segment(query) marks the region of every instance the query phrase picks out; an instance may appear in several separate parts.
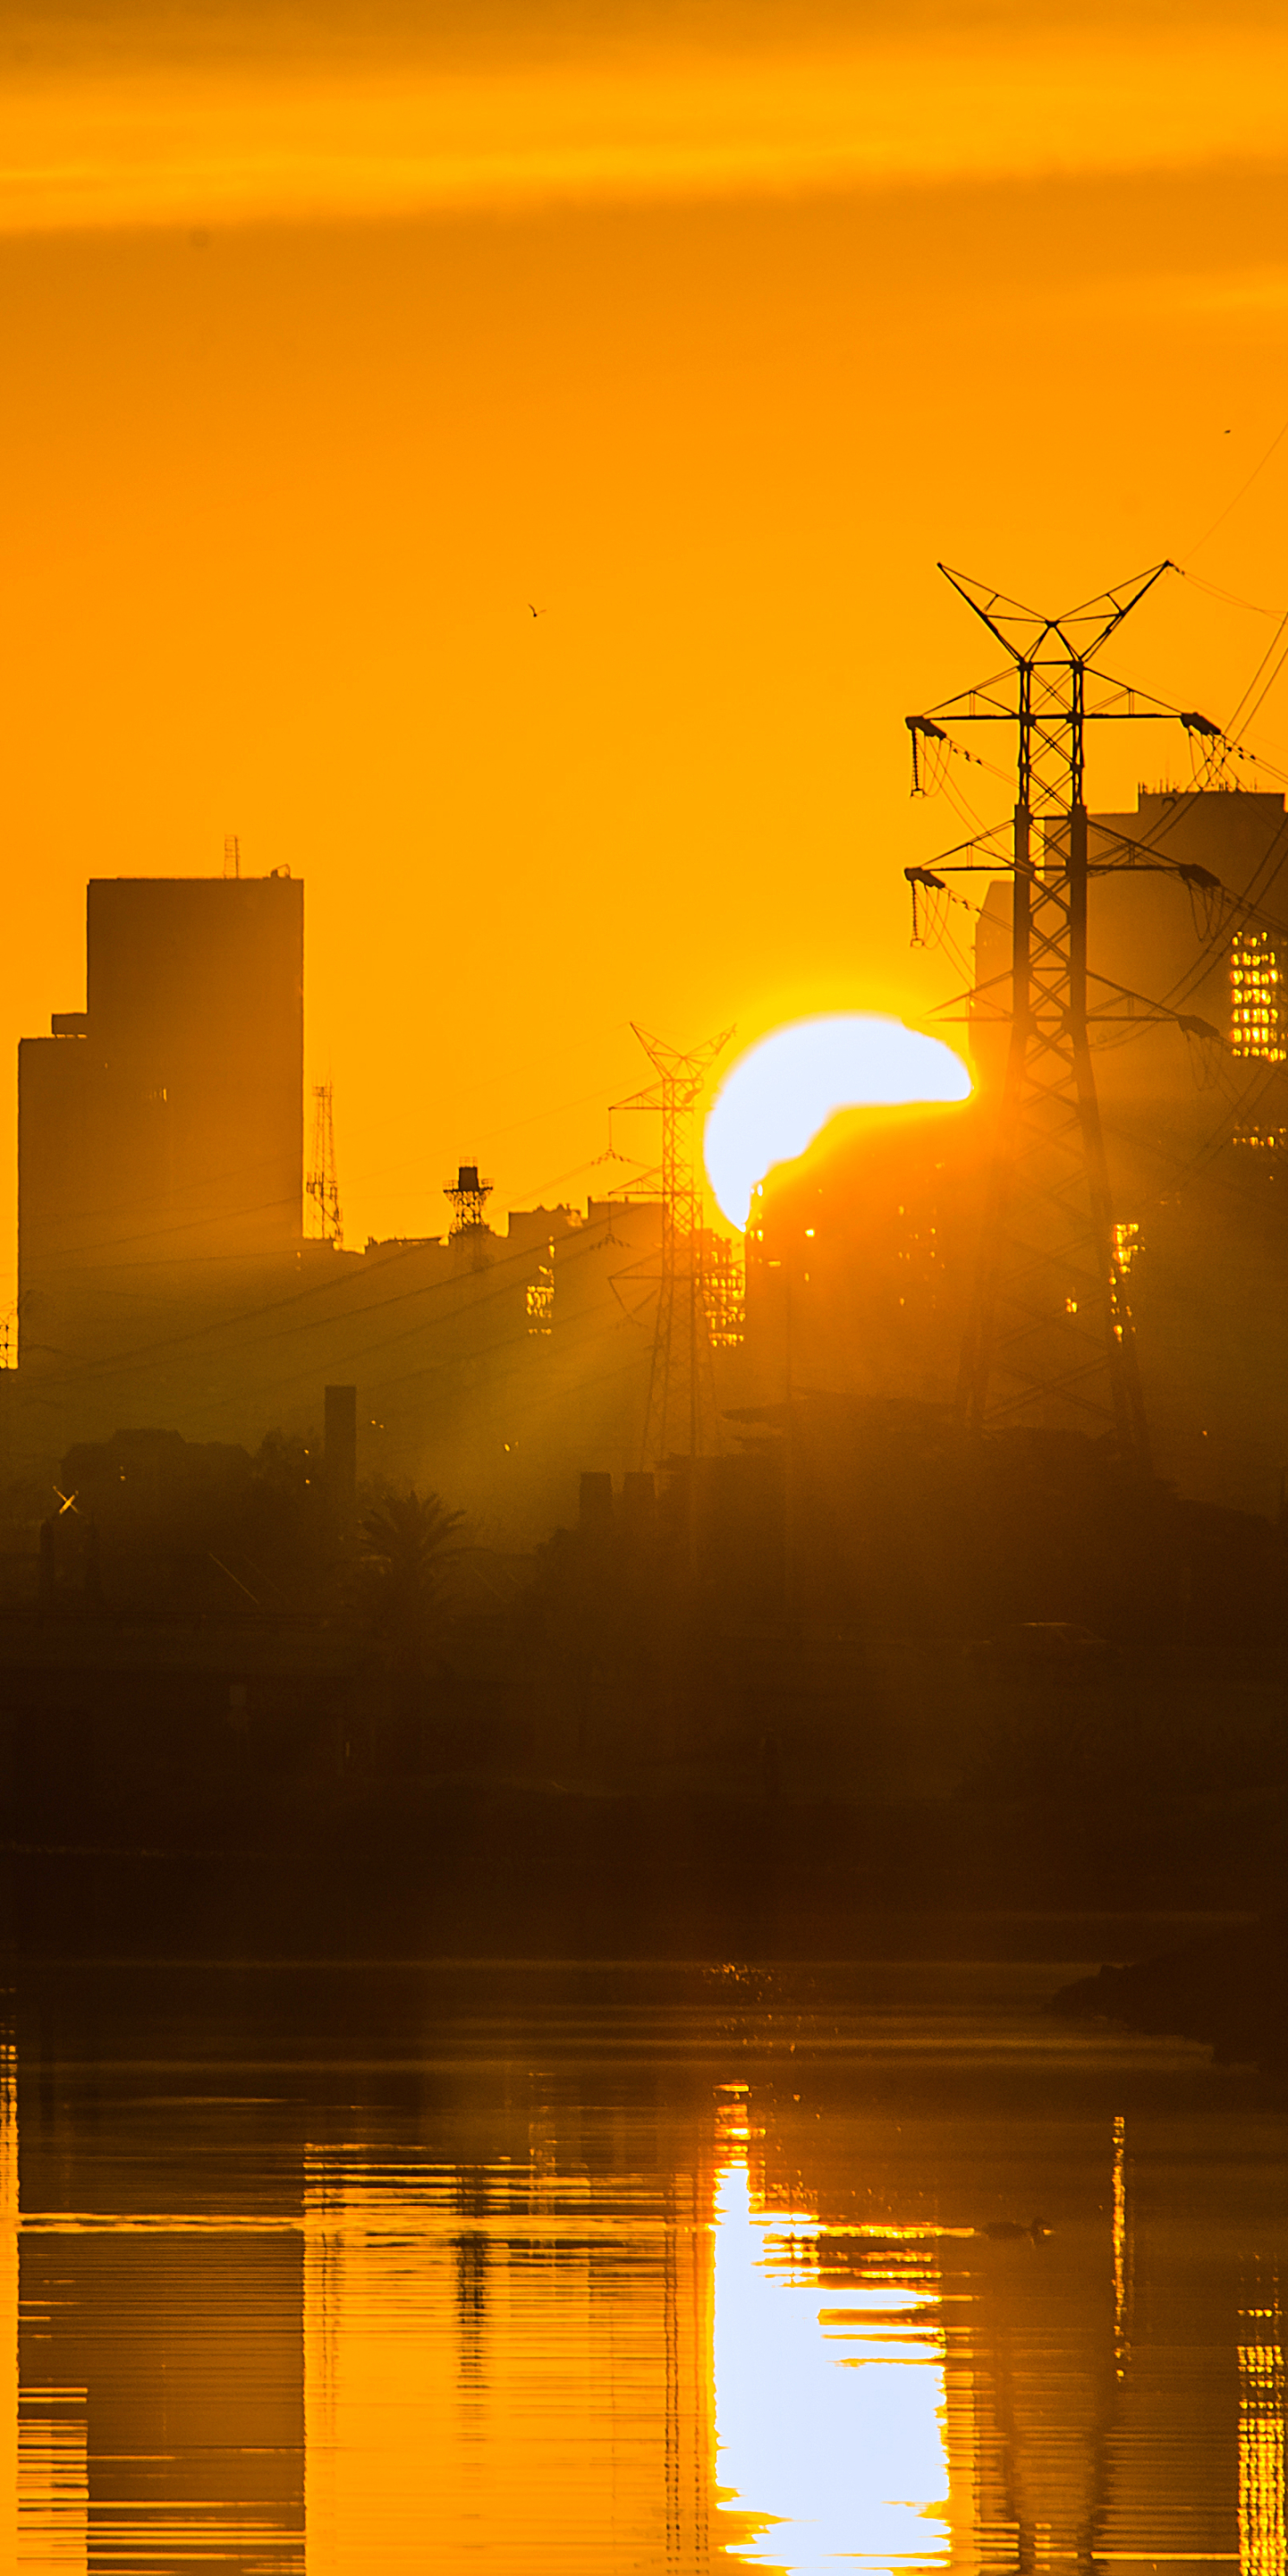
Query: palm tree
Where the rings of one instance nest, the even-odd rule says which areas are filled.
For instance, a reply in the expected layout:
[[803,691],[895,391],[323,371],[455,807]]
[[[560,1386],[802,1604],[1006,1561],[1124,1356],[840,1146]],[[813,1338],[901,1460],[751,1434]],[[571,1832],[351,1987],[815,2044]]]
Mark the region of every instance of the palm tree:
[[362,1546],[360,1577],[367,1613],[374,1631],[387,1643],[396,1662],[408,1673],[422,1673],[428,1650],[442,1628],[442,1587],[446,1566],[460,1550],[453,1542],[464,1517],[431,1492],[422,1497],[413,1489],[404,1494],[386,1492],[359,1523]]

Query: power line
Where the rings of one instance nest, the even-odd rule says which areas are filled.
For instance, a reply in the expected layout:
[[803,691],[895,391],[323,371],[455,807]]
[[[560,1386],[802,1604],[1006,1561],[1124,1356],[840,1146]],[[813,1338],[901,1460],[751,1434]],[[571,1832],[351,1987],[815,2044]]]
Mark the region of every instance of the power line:
[[1199,539],[1191,545],[1186,556],[1182,558],[1179,569],[1186,570],[1195,552],[1199,551],[1226,521],[1264,470],[1288,433],[1287,417],[1260,459],[1230,500]]
[[[422,1281],[387,1298],[371,1297],[343,1305],[338,1312],[284,1323],[246,1343],[245,1326],[299,1303],[299,1297],[278,1300],[256,1310],[233,1311],[183,1333],[162,1337],[128,1351],[74,1363],[67,1384],[102,1381],[143,1362],[227,1336],[236,1336],[238,1359],[264,1351],[275,1341],[303,1333],[337,1332],[369,1315],[383,1315],[391,1308],[456,1292],[456,1302],[448,1312],[424,1315],[399,1332],[374,1342],[369,1337],[333,1365],[347,1365],[351,1359],[374,1355],[424,1331],[445,1327],[499,1298],[513,1295],[521,1281],[509,1276],[484,1290],[469,1289],[468,1282],[475,1275],[455,1270],[445,1278]],[[601,1233],[591,1224],[581,1226],[563,1240],[562,1264],[584,1258],[613,1241],[610,1217]],[[530,1270],[534,1255],[533,1246],[503,1247],[487,1264],[488,1274],[521,1266]],[[423,1246],[405,1246],[406,1257],[413,1257]],[[340,1283],[331,1281],[320,1284],[334,1291]]]

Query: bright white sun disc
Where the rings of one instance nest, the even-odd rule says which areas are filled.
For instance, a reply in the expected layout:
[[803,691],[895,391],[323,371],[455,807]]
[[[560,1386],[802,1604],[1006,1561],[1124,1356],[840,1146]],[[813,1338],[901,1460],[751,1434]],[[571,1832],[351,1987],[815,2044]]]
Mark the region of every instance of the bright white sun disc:
[[740,1230],[746,1227],[754,1188],[776,1164],[797,1158],[835,1114],[849,1108],[961,1102],[970,1097],[972,1085],[966,1065],[950,1046],[883,1015],[847,1013],[788,1023],[754,1045],[731,1067],[706,1119],[703,1147],[708,1178],[723,1216]]

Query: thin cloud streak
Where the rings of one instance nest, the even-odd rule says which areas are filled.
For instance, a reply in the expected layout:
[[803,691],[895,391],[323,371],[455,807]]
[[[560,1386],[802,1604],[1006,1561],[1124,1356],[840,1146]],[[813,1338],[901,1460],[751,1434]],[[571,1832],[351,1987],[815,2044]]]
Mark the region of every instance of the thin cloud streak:
[[172,66],[61,75],[16,72],[0,115],[0,232],[16,234],[182,224],[364,219],[565,201],[666,200],[1165,169],[1288,159],[1288,29],[1243,27],[1220,34],[1191,28],[1166,44],[1102,29],[1081,46],[1067,34],[917,47],[879,46],[735,59],[657,52],[515,70],[435,72],[422,63],[349,73]]

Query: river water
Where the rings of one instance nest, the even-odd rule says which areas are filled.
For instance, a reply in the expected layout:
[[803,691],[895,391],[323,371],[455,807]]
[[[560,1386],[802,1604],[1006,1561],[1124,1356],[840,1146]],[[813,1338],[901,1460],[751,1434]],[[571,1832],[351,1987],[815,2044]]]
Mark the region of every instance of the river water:
[[1071,1963],[832,1968],[457,1966],[21,1970],[11,2005],[3,2072],[0,2396],[0,2565],[54,2569],[550,2576],[726,2569],[849,2570],[1285,2569],[1282,2270],[1288,2251],[1288,2116],[1194,2047],[1061,2024],[1041,2009]]

